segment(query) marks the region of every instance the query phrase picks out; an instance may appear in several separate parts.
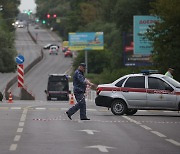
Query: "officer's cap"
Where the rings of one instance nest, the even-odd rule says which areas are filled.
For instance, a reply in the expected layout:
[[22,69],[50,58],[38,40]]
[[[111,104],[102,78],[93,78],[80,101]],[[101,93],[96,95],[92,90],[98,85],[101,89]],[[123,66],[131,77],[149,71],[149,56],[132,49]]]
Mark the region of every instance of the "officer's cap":
[[85,68],[86,68],[86,64],[84,63],[80,63],[79,67],[80,66],[81,66]]

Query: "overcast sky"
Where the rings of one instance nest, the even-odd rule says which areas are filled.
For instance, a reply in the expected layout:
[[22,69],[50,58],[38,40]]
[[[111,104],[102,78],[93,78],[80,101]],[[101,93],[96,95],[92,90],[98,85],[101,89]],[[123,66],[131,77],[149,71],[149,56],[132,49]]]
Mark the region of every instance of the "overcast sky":
[[36,9],[36,5],[34,1],[35,0],[21,0],[21,3],[19,7],[20,11],[23,12],[23,10],[32,10],[34,13]]

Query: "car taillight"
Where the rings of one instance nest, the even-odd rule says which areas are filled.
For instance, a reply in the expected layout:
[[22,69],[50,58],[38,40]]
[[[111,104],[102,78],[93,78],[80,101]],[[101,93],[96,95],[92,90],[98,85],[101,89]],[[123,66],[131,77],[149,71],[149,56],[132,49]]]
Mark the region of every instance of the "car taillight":
[[101,86],[100,88],[99,86],[96,90],[96,94],[99,95],[99,94],[102,90]]

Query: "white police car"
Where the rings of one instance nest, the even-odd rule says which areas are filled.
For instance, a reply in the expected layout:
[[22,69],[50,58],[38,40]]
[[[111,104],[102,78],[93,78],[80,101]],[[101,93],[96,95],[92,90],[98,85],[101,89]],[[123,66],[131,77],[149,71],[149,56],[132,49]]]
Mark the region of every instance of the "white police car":
[[97,96],[95,100],[95,104],[98,106],[106,107],[111,108],[112,113],[116,115],[121,115],[125,114],[130,115],[136,114],[137,110],[152,110],[150,109],[157,110],[172,110],[176,111],[180,110],[180,83],[177,81],[167,76],[160,74],[151,74],[150,71],[144,71],[143,73],[137,74],[132,74],[126,75],[109,84],[104,84],[98,85],[97,90]]

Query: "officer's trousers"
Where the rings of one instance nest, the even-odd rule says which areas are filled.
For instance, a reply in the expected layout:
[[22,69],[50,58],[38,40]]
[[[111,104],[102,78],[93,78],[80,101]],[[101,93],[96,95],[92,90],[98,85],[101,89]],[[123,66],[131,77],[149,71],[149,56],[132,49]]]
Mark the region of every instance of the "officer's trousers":
[[85,97],[84,93],[77,93],[79,94],[75,93],[74,94],[74,95],[76,99],[77,103],[67,111],[70,116],[71,116],[80,109],[80,119],[82,119],[87,118],[86,113],[86,104]]

